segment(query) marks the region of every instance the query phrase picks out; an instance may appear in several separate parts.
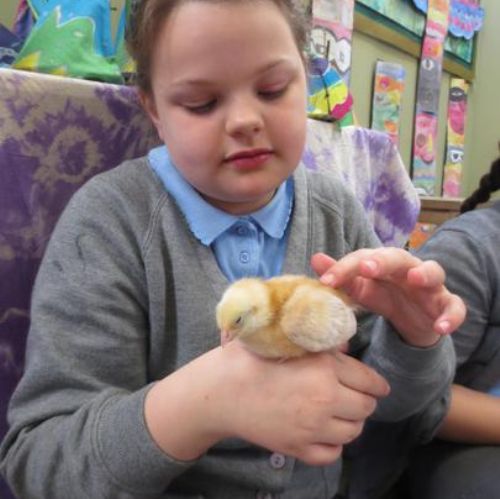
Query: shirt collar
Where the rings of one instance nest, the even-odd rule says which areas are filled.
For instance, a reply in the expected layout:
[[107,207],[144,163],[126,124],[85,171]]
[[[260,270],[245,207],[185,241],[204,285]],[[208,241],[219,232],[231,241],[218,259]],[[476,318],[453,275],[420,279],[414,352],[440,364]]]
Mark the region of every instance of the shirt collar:
[[172,195],[184,216],[193,234],[205,245],[210,245],[218,237],[238,221],[242,219],[253,219],[270,237],[281,238],[286,230],[292,211],[294,190],[292,176],[281,184],[270,202],[256,212],[240,217],[226,213],[205,201],[195,189],[186,181],[173,164],[165,146],[160,146],[151,150],[148,155],[148,159],[152,168],[159,177],[167,191]]

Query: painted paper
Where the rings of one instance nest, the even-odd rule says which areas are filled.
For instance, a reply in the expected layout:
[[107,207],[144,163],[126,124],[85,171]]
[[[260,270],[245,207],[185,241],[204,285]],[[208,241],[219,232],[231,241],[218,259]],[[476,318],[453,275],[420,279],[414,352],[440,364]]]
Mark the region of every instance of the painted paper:
[[12,32],[2,24],[0,22],[0,67],[10,67],[10,66],[17,56],[22,44],[21,40]]
[[26,40],[33,26],[35,21],[33,13],[27,1],[28,0],[20,0],[18,5],[15,19],[13,29],[13,33],[23,42]]
[[348,87],[336,70],[329,63],[327,59],[310,54],[308,58],[308,116],[311,118],[339,122],[341,126],[353,125],[352,109],[353,99]]
[[408,245],[408,249],[413,251],[416,250],[426,242],[436,229],[438,227],[436,224],[426,223],[417,222],[409,238]]
[[320,57],[328,58],[331,65],[337,71],[349,87],[351,64],[351,54],[354,8],[354,0],[314,0],[312,4],[312,19],[311,42],[314,47],[314,52]]
[[[473,37],[475,33],[481,29],[484,21],[484,10],[479,4],[479,0],[451,0],[450,5],[450,20],[448,29],[450,33],[457,37],[462,37],[469,40]],[[427,13],[428,7],[428,0],[413,0],[416,7],[424,13]]]
[[[426,15],[415,8],[413,2],[406,0],[356,0],[357,7],[362,11],[367,8],[381,15],[390,23],[394,23],[420,38],[424,36],[426,23]],[[448,27],[449,35],[445,40],[445,51],[467,64],[471,64],[473,59],[474,51],[473,39],[467,39],[464,37],[455,36],[452,31]],[[425,12],[427,12],[428,3],[426,2]]]
[[429,0],[428,15],[425,36],[423,42],[417,89],[416,110],[413,150],[412,180],[420,195],[433,195],[435,190],[436,170],[436,145],[438,122],[440,84],[442,72],[442,61],[444,53],[444,41],[447,32],[449,13],[449,0]]
[[111,25],[109,0],[87,0],[83,3],[72,0],[30,0],[29,3],[35,15],[36,21],[27,38],[12,67],[18,69],[71,77],[98,80],[116,83],[124,83],[119,68],[114,59],[114,46],[111,39]]
[[401,64],[378,61],[376,65],[373,98],[371,124],[371,128],[377,130],[387,133],[395,145],[399,146],[399,128],[400,122],[401,100],[404,89],[405,69]]
[[467,102],[469,85],[465,80],[452,78],[450,84],[448,111],[447,144],[446,160],[443,172],[443,197],[459,197],[461,188],[463,167],[464,144],[465,134],[465,123],[467,111]]

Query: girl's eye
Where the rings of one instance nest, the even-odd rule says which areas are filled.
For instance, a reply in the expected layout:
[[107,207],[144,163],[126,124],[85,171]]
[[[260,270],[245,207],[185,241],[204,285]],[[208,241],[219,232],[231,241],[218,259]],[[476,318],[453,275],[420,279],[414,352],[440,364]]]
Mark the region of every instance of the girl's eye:
[[280,98],[286,92],[287,88],[287,86],[276,89],[263,90],[259,91],[259,93],[260,97],[267,100],[272,100]]
[[211,112],[215,107],[216,103],[215,99],[212,100],[207,102],[199,105],[185,105],[186,110],[191,113],[194,114],[207,114]]

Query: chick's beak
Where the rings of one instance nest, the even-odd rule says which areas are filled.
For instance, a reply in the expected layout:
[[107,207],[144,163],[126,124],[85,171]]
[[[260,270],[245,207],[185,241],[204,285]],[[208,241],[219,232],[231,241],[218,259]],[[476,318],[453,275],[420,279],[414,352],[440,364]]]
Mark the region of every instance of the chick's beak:
[[225,329],[221,330],[221,346],[223,347],[233,339],[233,338],[229,331]]

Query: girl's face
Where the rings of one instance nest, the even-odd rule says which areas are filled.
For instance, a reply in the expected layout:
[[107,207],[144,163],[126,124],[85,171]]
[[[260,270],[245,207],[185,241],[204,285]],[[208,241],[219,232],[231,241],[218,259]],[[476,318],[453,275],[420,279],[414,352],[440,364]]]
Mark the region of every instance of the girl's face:
[[194,0],[177,7],[163,25],[152,61],[152,93],[143,97],[145,105],[170,153],[173,162],[184,177],[211,204],[231,214],[249,213],[263,206],[271,199],[276,188],[293,172],[301,159],[306,133],[306,78],[303,62],[286,19],[277,6],[267,0],[252,2],[207,2]]

